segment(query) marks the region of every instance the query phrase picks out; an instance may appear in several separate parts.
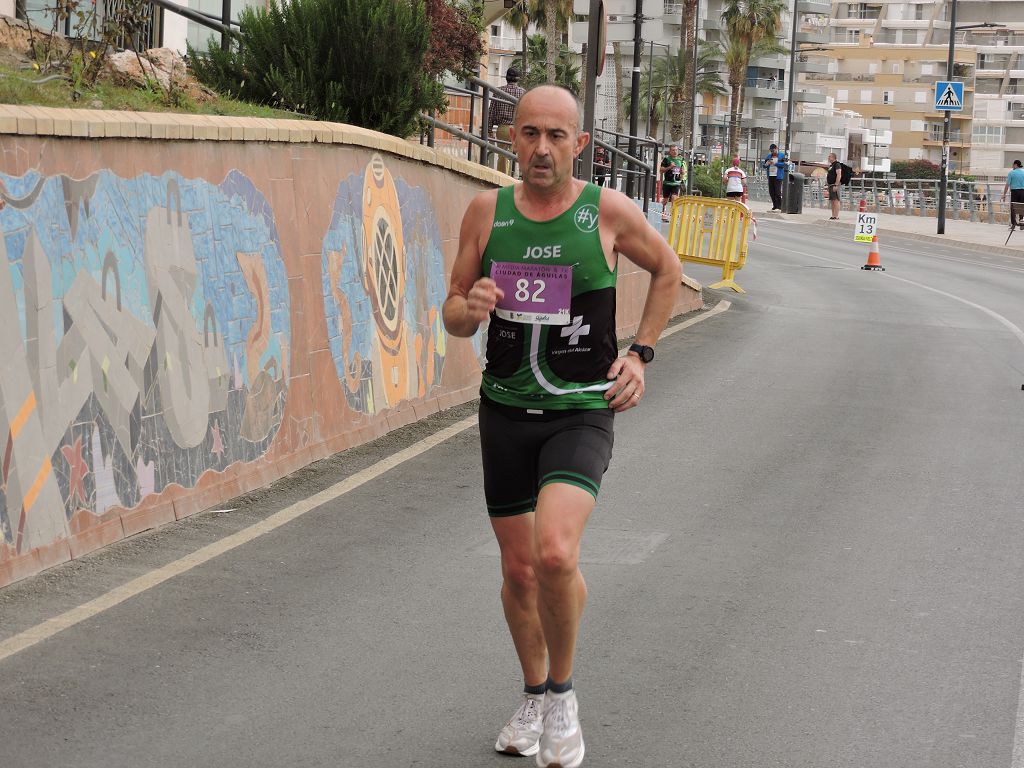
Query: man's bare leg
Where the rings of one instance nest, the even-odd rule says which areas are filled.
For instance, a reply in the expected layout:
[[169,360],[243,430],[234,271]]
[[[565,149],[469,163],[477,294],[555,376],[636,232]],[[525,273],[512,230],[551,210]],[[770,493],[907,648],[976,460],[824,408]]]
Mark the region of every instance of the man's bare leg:
[[529,686],[543,685],[547,678],[547,653],[544,635],[538,611],[538,584],[534,569],[533,545],[535,512],[508,517],[492,517],[491,523],[500,547],[503,580],[501,595],[504,613],[523,672],[525,684]]
[[585,524],[596,501],[587,491],[572,485],[553,483],[542,487],[539,496],[534,527],[534,567],[539,585],[539,614],[549,658],[549,678],[555,683],[565,683],[571,678],[578,632],[587,594],[585,582],[578,567],[580,542]]

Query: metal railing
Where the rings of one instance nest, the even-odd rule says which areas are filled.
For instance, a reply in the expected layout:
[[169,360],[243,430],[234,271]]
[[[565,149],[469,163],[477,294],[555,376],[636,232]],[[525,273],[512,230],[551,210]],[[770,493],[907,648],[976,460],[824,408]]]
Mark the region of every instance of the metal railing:
[[[861,200],[865,201],[868,210],[880,213],[928,217],[936,217],[939,194],[939,180],[854,178],[848,186],[842,187],[841,205],[844,210],[856,211]],[[999,182],[980,182],[949,179],[946,198],[946,216],[955,219],[1006,225],[1009,220],[1009,200],[1001,200],[1003,184]],[[803,207],[828,208],[827,189],[823,178],[807,176],[804,180]],[[768,202],[769,198],[766,177],[755,177],[748,181],[749,199]]]
[[[518,174],[517,158],[503,142],[489,135],[488,127],[492,99],[497,99],[515,104],[517,100],[499,88],[478,77],[472,76],[465,81],[469,87],[447,86],[446,93],[470,98],[467,125],[459,126],[442,121],[434,115],[420,114],[426,128],[419,136],[420,143],[438,149],[437,131],[444,131],[460,143],[465,142],[465,155],[467,159],[492,167],[492,158],[499,157],[511,162],[509,174],[516,178]],[[644,212],[649,211],[649,204],[655,193],[656,169],[659,160],[659,143],[652,139],[596,129],[592,140],[596,147],[604,147],[608,160],[603,180],[606,185],[619,190],[631,176],[635,179],[633,186],[638,187]],[[621,147],[628,144],[630,138],[635,138],[640,148],[641,157],[633,157]],[[575,176],[581,177],[581,164],[577,162]],[[598,138],[596,134],[610,137],[611,141]],[[462,151],[456,150],[451,153],[461,155]]]

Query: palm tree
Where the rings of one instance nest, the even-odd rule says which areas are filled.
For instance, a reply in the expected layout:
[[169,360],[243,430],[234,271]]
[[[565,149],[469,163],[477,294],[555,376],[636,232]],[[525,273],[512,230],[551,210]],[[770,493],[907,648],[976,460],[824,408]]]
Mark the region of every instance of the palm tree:
[[[657,138],[663,113],[663,100],[667,99],[669,118],[668,133],[671,141],[683,140],[685,136],[686,100],[684,96],[689,93],[686,84],[693,68],[689,54],[681,49],[677,55],[655,59],[653,73],[650,69],[641,76],[639,103],[641,113],[649,109],[651,116],[651,135]],[[717,59],[721,56],[716,44],[702,42],[699,48],[697,66],[695,72],[697,92],[708,95],[723,95],[728,92],[717,68]],[[628,107],[631,93],[627,90],[621,99],[623,106]]]
[[734,155],[738,152],[741,113],[748,65],[752,59],[773,53],[786,52],[785,48],[778,43],[777,36],[781,28],[781,16],[788,6],[784,0],[725,0],[721,17],[725,30],[725,56],[731,93],[730,114],[730,154]]
[[[688,71],[680,108],[683,112],[684,120],[681,142],[685,148],[695,145],[693,119],[695,106],[692,102],[691,94],[695,93],[695,85],[693,79],[696,74],[696,69],[700,69],[698,51],[698,67],[692,71]],[[683,5],[682,23],[680,35],[681,50],[687,52],[687,56],[694,50],[696,45],[694,24],[698,6],[698,0],[684,0]]]
[[544,36],[547,43],[546,50],[548,54],[545,60],[546,82],[556,82],[556,62],[561,46],[561,33],[568,29],[568,25],[573,17],[572,7],[574,0],[529,0],[533,11],[533,17],[539,28],[544,29]]
[[560,46],[560,50],[555,58],[555,75],[553,79],[547,77],[545,65],[547,58],[547,41],[545,36],[537,34],[530,37],[528,41],[528,56],[531,63],[530,71],[522,83],[523,87],[528,88],[545,83],[553,83],[564,86],[579,97],[581,89],[580,74],[580,68],[572,52],[565,46]]
[[522,44],[521,74],[524,78],[528,73],[528,28],[531,22],[532,4],[531,0],[518,0],[507,14],[507,20],[514,29],[521,34]]

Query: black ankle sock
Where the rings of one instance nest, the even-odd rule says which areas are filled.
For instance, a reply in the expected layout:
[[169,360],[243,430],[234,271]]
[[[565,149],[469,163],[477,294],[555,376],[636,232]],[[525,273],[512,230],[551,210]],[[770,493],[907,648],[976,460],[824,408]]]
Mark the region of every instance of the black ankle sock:
[[565,693],[573,689],[572,679],[570,678],[563,683],[556,683],[549,677],[546,684],[547,691],[560,694]]
[[524,693],[532,695],[540,695],[545,693],[547,689],[547,683],[543,683],[538,685],[524,685]]

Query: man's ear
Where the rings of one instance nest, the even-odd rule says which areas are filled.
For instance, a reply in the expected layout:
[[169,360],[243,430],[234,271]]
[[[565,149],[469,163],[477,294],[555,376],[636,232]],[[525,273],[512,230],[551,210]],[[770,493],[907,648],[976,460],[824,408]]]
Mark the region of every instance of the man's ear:
[[581,132],[577,134],[577,144],[574,155],[575,157],[579,156],[590,141],[591,137],[589,133],[585,132]]

